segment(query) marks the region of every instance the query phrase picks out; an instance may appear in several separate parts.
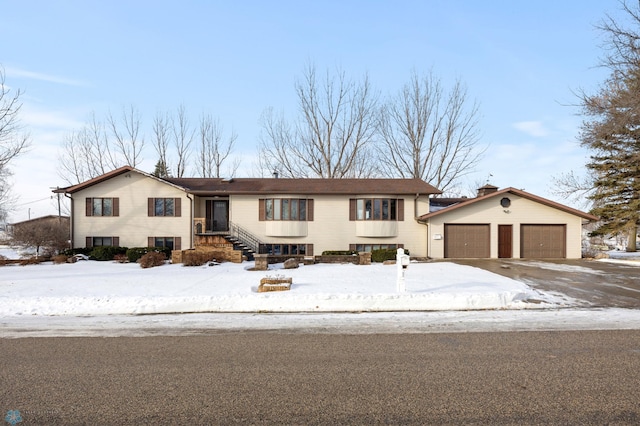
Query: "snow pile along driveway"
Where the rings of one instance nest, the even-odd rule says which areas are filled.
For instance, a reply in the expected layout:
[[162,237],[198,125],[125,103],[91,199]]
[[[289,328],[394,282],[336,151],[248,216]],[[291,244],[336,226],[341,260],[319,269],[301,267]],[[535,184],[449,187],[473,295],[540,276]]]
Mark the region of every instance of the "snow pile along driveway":
[[[369,266],[317,264],[284,271],[281,265],[273,265],[271,271],[250,271],[252,261],[241,264],[225,263],[216,266],[188,267],[173,264],[144,270],[136,264],[85,261],[74,264],[18,266],[7,266],[0,268],[0,316],[35,315],[70,315],[77,316],[214,312],[342,312],[425,311],[545,308],[571,305],[567,298],[539,292],[522,283],[481,269],[444,262],[426,263],[412,263],[405,272],[406,293],[396,292],[396,265],[373,264]],[[261,278],[281,275],[294,278],[291,291],[257,293],[257,287]]]

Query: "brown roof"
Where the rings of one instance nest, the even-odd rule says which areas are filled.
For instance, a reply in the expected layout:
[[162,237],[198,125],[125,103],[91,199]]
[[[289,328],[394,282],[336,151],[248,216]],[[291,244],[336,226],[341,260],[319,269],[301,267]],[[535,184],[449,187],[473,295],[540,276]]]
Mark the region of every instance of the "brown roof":
[[158,178],[129,166],[125,166],[80,184],[55,190],[53,192],[73,193],[127,172],[137,172],[183,189],[187,192],[202,196],[238,194],[340,194],[418,194],[425,195],[442,193],[438,189],[420,179],[311,179],[303,178],[299,179],[277,178],[238,178],[230,179],[208,178]]
[[269,194],[273,193],[286,194],[369,194],[440,194],[439,190],[427,183],[419,179],[329,179],[307,178],[294,179],[286,178],[235,178],[230,180],[198,178],[168,178],[164,180],[184,188],[189,192],[198,195],[254,194]]
[[117,176],[124,173],[134,171],[144,174],[147,174],[128,166],[124,166],[79,184],[53,190],[54,193],[73,193],[86,188],[102,182]]
[[539,203],[550,207],[555,208],[591,221],[596,221],[600,219],[598,217],[550,200],[543,198],[521,190],[511,187],[509,187],[486,195],[470,199],[433,212],[422,215],[418,220],[423,221],[442,214],[446,214],[454,210],[461,209],[481,201],[491,198],[502,196],[505,194],[510,193]]

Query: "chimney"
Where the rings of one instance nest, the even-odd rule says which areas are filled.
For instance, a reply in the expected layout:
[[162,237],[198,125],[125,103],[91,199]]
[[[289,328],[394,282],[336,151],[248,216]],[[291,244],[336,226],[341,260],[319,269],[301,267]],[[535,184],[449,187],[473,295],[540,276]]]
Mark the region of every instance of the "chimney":
[[487,184],[482,187],[477,189],[477,197],[481,197],[498,191],[498,187],[488,184]]
[[278,179],[279,175],[278,171],[276,170],[274,170],[272,176],[273,174],[273,178],[275,179]]

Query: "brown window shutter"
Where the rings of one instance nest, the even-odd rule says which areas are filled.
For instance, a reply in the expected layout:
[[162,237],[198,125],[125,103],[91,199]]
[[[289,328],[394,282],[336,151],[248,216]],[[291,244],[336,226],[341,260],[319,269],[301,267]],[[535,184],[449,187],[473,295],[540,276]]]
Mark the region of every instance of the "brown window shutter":
[[356,199],[350,199],[349,202],[349,220],[351,221],[355,221],[356,219]]
[[116,197],[111,200],[113,200],[112,203],[113,208],[112,213],[113,216],[119,216],[119,198]]
[[314,221],[314,200],[312,199],[308,199],[307,202],[307,221]]
[[309,256],[314,256],[313,248],[313,244],[307,244],[306,247],[306,255]]
[[92,216],[93,209],[92,206],[92,198],[86,198],[86,216]]
[[352,251],[356,251],[356,244],[350,244],[349,246],[349,250]]
[[174,216],[177,217],[181,217],[181,198],[175,198],[174,201]]
[[112,243],[114,247],[118,247],[120,246],[119,241],[119,237],[112,237]]
[[266,220],[265,205],[265,199],[259,199],[259,221],[264,221]]
[[86,248],[90,248],[93,247],[92,243],[93,241],[92,237],[86,237]]
[[404,244],[397,244],[397,247],[400,248],[404,248]]
[[174,250],[181,250],[181,237],[174,237]]
[[404,199],[397,199],[397,206],[398,212],[397,219],[399,221],[404,221]]
[[155,216],[155,199],[153,198],[148,198],[148,216]]
[[154,247],[155,245],[155,237],[148,237],[147,247]]

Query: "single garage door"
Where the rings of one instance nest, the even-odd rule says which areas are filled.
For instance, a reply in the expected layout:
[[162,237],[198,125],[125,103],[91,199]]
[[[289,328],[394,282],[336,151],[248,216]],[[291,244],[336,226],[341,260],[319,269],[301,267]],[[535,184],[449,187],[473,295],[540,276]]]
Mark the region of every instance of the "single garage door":
[[523,224],[521,227],[521,258],[566,258],[566,225],[528,224]]
[[446,258],[486,258],[490,257],[490,228],[489,224],[445,224],[445,252],[444,254]]

